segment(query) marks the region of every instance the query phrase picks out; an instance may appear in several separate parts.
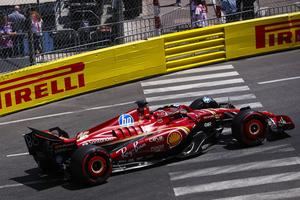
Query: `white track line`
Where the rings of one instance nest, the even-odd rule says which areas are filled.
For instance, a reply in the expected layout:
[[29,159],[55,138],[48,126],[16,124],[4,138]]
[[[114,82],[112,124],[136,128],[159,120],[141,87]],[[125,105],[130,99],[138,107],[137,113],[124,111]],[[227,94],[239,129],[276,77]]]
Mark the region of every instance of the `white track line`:
[[29,152],[24,152],[24,153],[10,154],[5,156],[8,157],[13,157],[22,156],[29,155]]
[[248,103],[244,104],[234,105],[238,108],[241,108],[249,106],[252,108],[261,108],[264,106],[259,102],[255,102],[253,103]]
[[236,79],[231,79],[227,80],[215,81],[199,83],[192,84],[180,85],[170,87],[158,88],[150,89],[146,89],[144,90],[144,94],[160,93],[164,92],[179,91],[183,90],[199,88],[206,87],[210,87],[224,85],[240,83],[244,83],[244,81],[242,78],[238,78]]
[[36,181],[31,181],[23,183],[12,184],[2,185],[1,184],[0,189],[10,188],[23,186],[28,185],[41,184],[45,183],[46,184],[54,182],[61,181],[61,179],[54,179],[50,180],[46,180]]
[[290,157],[286,158],[271,160],[252,162],[240,164],[236,164],[223,166],[213,167],[200,169],[187,171],[171,172],[169,174],[172,181],[175,181],[190,178],[205,176],[209,176],[223,174],[241,172],[255,170],[269,169],[270,168],[281,167],[293,165],[299,165],[300,163],[300,158],[298,157]]
[[234,68],[233,65],[223,65],[219,66],[203,67],[187,70],[178,72],[162,76],[162,77],[166,77],[171,76],[185,74],[192,74],[196,73],[207,72],[223,70],[232,69]]
[[47,115],[34,117],[28,118],[17,120],[10,121],[6,122],[2,122],[1,121],[0,126],[2,125],[6,125],[16,123],[22,122],[35,120],[47,118],[56,117],[65,115],[69,115],[74,113],[76,112],[62,112],[64,113],[59,113]]
[[296,76],[296,77],[285,78],[281,79],[269,80],[271,81],[258,82],[258,84],[266,84],[278,82],[286,81],[291,80],[300,79],[300,76]]
[[145,99],[149,102],[160,101],[170,99],[177,99],[189,97],[196,97],[208,95],[221,94],[233,92],[236,92],[247,91],[251,89],[247,86],[236,86],[238,87],[234,87],[224,88],[211,90],[192,92],[184,93],[168,95],[164,95],[152,97],[148,97]]
[[239,74],[238,72],[234,71],[232,72],[218,73],[205,75],[193,76],[186,77],[182,78],[175,78],[167,79],[152,81],[142,82],[141,84],[143,87],[150,86],[167,84],[174,83],[185,82],[203,80],[215,78],[221,78],[233,76],[238,76]]
[[300,180],[300,172],[288,172],[286,173],[282,173],[271,175],[260,176],[247,178],[229,180],[209,183],[190,186],[176,187],[174,189],[175,196],[180,196],[184,195],[191,194],[206,192],[210,192],[224,190],[230,189],[243,188],[253,186],[257,186],[267,184],[285,182],[289,181]]
[[4,185],[0,186],[0,190],[1,189],[9,188],[16,187],[24,186],[24,184],[6,184],[8,185]]
[[[245,100],[256,99],[256,96],[253,94],[246,94],[244,95],[228,96],[214,98],[215,101],[220,102],[227,102],[231,103],[233,101],[238,101]],[[190,102],[173,102],[171,103],[168,104],[190,105],[192,103]],[[151,109],[153,109],[153,110],[158,108],[166,106],[165,104],[163,105],[150,105]]]
[[97,110],[108,108],[120,106],[132,104],[136,103],[133,101],[129,102],[127,102],[115,104],[111,105],[101,106],[84,109],[86,110],[84,111]]
[[14,120],[5,122],[0,122],[0,126],[2,125],[6,125],[11,124],[23,122],[36,120],[55,117],[61,116],[68,115],[76,113],[84,112],[86,111],[97,110],[109,108],[114,107],[131,104],[135,103],[132,101],[130,102],[126,102],[117,104],[102,106],[88,108],[80,110],[67,112],[53,114],[40,116],[28,118],[18,120]]
[[232,197],[220,198],[214,200],[277,200],[290,199],[292,198],[297,199],[295,198],[300,199],[300,188],[292,188],[294,189],[290,189],[275,191],[269,192],[259,193],[244,195],[236,196]]
[[231,159],[235,159],[239,158],[253,155],[258,154],[274,154],[284,152],[291,152],[295,151],[295,149],[289,145],[285,144],[284,145],[268,146],[264,146],[252,148],[237,150],[226,152],[226,154],[225,155],[223,151],[221,152],[209,152],[205,154],[195,158],[187,160],[174,163],[168,164],[168,166],[175,166],[180,165],[197,163],[213,161],[220,160]]

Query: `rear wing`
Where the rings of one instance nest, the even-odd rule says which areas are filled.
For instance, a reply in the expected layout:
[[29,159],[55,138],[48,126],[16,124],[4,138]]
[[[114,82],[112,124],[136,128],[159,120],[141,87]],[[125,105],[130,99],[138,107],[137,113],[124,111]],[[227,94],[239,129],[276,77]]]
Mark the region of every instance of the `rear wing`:
[[64,138],[62,137],[68,137],[67,133],[59,128],[57,127],[50,129],[46,131],[39,130],[34,128],[28,127],[31,131],[31,132],[24,135],[24,138],[28,149],[30,154],[33,155],[37,153],[35,152],[41,152],[50,150],[44,147],[48,146],[48,148],[50,144],[59,144],[64,143]]

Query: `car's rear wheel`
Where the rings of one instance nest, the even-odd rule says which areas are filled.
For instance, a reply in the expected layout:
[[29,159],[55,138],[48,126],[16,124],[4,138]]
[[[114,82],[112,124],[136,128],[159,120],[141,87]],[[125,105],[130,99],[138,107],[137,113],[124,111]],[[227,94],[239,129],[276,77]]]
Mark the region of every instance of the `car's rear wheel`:
[[248,146],[254,146],[262,144],[265,140],[268,132],[268,127],[267,122],[263,115],[258,112],[254,111],[250,109],[246,109],[248,110],[243,110],[238,113],[233,120],[232,125],[232,134],[235,139],[237,139],[237,141],[243,145]]
[[87,145],[89,146],[84,146],[80,148],[75,151],[71,158],[70,169],[72,178],[78,182],[83,183],[94,185],[104,183],[108,179],[111,174],[112,170],[112,166],[110,157],[107,151],[100,147],[92,145]]

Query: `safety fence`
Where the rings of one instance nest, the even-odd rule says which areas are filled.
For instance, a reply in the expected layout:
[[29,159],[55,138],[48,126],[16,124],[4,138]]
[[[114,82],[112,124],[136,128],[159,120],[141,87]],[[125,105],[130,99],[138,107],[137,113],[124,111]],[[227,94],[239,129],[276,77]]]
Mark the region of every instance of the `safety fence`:
[[0,115],[3,115],[36,106],[99,89],[143,78],[203,65],[213,63],[249,56],[281,50],[300,47],[300,12],[295,13],[237,22],[208,27],[169,34],[160,37],[156,37],[145,40],[87,52],[58,60],[29,67],[10,73],[4,74],[0,76]]
[[[208,12],[208,18],[204,20],[192,20],[193,14],[188,0],[182,0],[182,6],[175,9],[171,8],[160,8],[172,10],[161,15],[161,25],[158,29],[155,23],[153,0],[137,1],[130,6],[130,0],[125,1],[93,0],[84,1],[74,0],[44,0],[48,3],[33,4],[35,0],[30,0],[31,4],[21,6],[28,20],[33,11],[37,11],[41,14],[43,21],[42,31],[38,34],[32,33],[28,30],[28,22],[25,21],[17,32],[13,35],[1,35],[2,40],[8,41],[12,45],[0,45],[1,68],[0,73],[4,73],[22,68],[27,66],[58,59],[66,57],[87,51],[145,39],[159,35],[197,28],[243,20],[249,17],[246,16],[258,17],[270,16],[285,13],[289,13],[300,11],[300,4],[296,4],[294,0],[277,0],[273,1],[269,0],[260,0],[255,1],[258,6],[255,10],[255,15],[253,16],[253,9],[242,11],[216,17],[216,6],[218,1],[213,1],[207,0]],[[6,10],[7,14],[11,13],[12,3]],[[22,5],[22,0],[15,0],[13,0]],[[240,2],[253,2],[253,0],[246,0]],[[166,1],[160,1],[162,5]],[[17,30],[19,27],[11,27]]]

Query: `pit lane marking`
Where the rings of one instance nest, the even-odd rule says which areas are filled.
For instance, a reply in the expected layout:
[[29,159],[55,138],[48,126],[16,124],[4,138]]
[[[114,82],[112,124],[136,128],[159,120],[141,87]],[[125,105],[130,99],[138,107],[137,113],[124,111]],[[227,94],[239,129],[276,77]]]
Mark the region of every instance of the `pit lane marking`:
[[300,76],[295,76],[297,77],[292,77],[280,79],[276,79],[268,81],[260,82],[257,83],[261,85],[262,84],[266,84],[278,82],[288,81],[291,80],[300,79]]
[[0,122],[0,126],[5,125],[6,125],[23,122],[37,120],[42,119],[55,117],[67,115],[83,112],[88,111],[104,109],[108,108],[121,106],[125,105],[134,104],[134,101],[129,101],[131,102],[126,102],[122,103],[109,105],[103,106],[93,107],[80,110],[75,111],[65,112],[53,114],[40,116],[28,118],[16,120],[4,122]]

